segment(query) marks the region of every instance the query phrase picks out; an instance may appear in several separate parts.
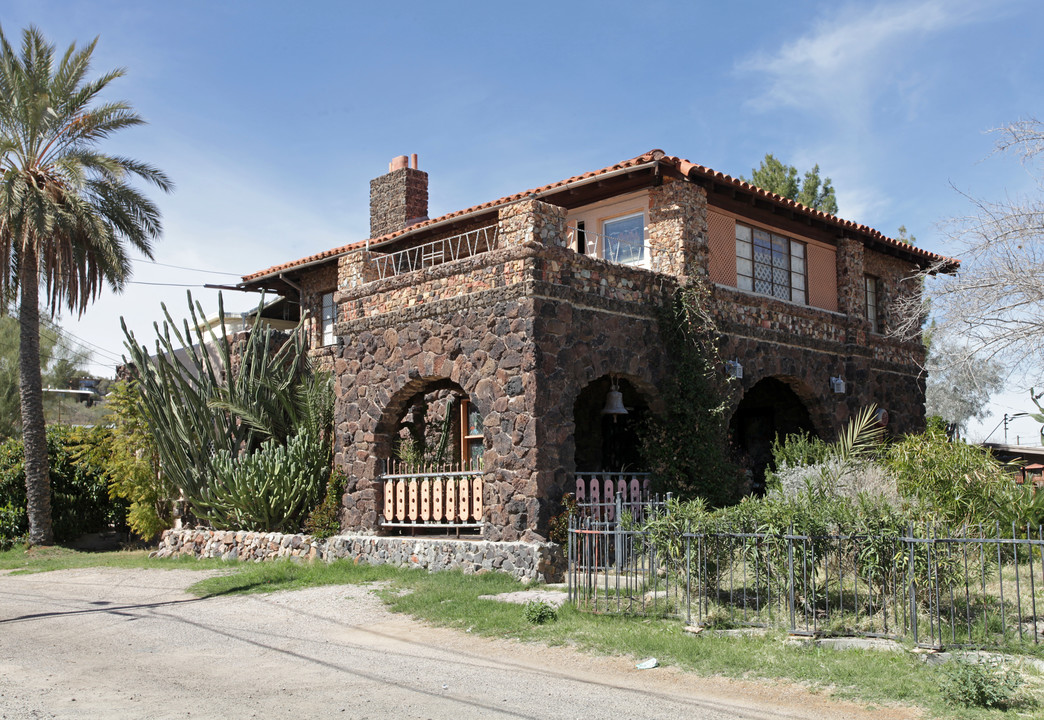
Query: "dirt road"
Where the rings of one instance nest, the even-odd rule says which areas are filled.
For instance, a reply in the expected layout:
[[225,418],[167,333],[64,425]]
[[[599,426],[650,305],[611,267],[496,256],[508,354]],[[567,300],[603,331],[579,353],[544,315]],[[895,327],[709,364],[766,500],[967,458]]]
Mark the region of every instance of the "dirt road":
[[870,712],[858,706],[836,703],[798,688],[698,678],[669,669],[635,670],[633,660],[587,656],[568,649],[479,638],[464,633],[428,627],[388,612],[368,587],[342,586],[263,595],[195,599],[183,589],[204,576],[193,571],[86,569],[27,575],[0,575],[0,718],[421,718],[461,720],[465,718],[738,718],[754,720],[914,717],[908,710],[887,709]]

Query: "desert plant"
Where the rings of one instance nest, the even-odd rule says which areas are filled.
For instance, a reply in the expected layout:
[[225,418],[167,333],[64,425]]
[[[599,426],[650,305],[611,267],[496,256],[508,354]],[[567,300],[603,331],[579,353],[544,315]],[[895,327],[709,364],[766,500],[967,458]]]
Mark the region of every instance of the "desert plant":
[[194,499],[194,512],[217,529],[240,529],[274,531],[298,531],[305,516],[318,502],[323,487],[329,475],[330,457],[329,444],[308,431],[294,436],[283,446],[271,438],[252,453],[234,456],[224,450],[217,452],[212,462],[213,478]]
[[[148,423],[166,481],[186,495],[192,508],[200,507],[200,515],[224,526],[237,517],[260,528],[296,527],[312,508],[326,482],[330,456],[332,412],[332,378],[327,374],[313,373],[309,365],[304,330],[300,325],[287,337],[265,325],[257,325],[242,337],[230,338],[226,335],[222,300],[219,295],[219,331],[204,331],[203,310],[188,294],[190,320],[179,329],[164,305],[165,321],[156,341],[156,351],[150,354],[124,326],[141,396],[140,408]],[[300,457],[300,448],[306,444],[315,454],[308,458]],[[262,468],[278,473],[272,478],[257,477]],[[290,512],[287,517],[277,518],[279,512]],[[300,507],[303,498],[312,504]],[[294,479],[292,472],[304,473]]]

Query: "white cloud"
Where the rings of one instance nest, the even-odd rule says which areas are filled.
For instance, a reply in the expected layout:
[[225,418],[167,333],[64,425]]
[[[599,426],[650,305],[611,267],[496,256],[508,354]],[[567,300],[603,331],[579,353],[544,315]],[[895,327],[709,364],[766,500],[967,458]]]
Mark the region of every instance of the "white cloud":
[[768,86],[749,102],[758,110],[786,107],[802,109],[814,114],[826,114],[860,127],[871,112],[875,98],[881,93],[902,50],[919,42],[926,36],[967,23],[977,15],[978,8],[972,3],[959,0],[924,0],[914,3],[884,3],[871,6],[850,6],[832,17],[817,22],[809,33],[784,44],[777,52],[757,54],[738,63],[740,72],[763,75]]

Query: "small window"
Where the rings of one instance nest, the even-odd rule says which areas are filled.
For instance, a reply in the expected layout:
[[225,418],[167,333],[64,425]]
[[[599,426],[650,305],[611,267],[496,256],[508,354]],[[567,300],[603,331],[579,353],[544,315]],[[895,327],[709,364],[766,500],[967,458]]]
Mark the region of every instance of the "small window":
[[326,293],[322,295],[322,304],[320,328],[321,341],[324,346],[333,345],[336,341],[336,337],[334,331],[334,327],[336,320],[336,306],[333,293]]
[[645,259],[645,239],[644,216],[643,212],[628,216],[604,221],[603,226],[604,258],[612,262],[626,264],[642,264]]
[[587,248],[586,225],[585,221],[578,221],[576,224],[576,251],[580,254],[587,254],[588,252]]
[[462,467],[471,470],[481,470],[484,448],[483,440],[484,428],[483,418],[481,414],[469,400],[462,400],[461,405],[461,449]]
[[882,307],[882,302],[881,283],[879,278],[869,275],[864,276],[865,286],[865,306],[866,316],[870,323],[872,332],[877,333],[883,333],[883,323],[884,315]]
[[805,244],[757,228],[753,228],[736,223],[735,227],[737,283],[737,288],[803,304],[807,302],[807,286],[805,252]]

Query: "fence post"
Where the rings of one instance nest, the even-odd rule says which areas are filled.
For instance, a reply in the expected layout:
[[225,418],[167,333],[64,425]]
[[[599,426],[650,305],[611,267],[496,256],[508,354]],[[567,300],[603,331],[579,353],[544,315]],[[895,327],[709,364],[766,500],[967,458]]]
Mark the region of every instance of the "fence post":
[[788,569],[788,583],[789,587],[788,602],[788,606],[790,618],[790,631],[792,635],[796,629],[796,611],[794,561],[793,545],[794,535],[794,529],[791,524],[787,537]]
[[621,521],[623,506],[623,500],[621,492],[618,489],[615,498],[616,521],[614,531],[615,559],[615,563],[618,576],[620,570],[621,562],[623,555],[623,538],[621,525]]
[[909,561],[908,576],[908,594],[909,600],[911,629],[913,633],[915,645],[919,642],[918,632],[917,601],[916,595],[915,550],[916,545],[913,533],[915,528],[911,522],[908,526]]

